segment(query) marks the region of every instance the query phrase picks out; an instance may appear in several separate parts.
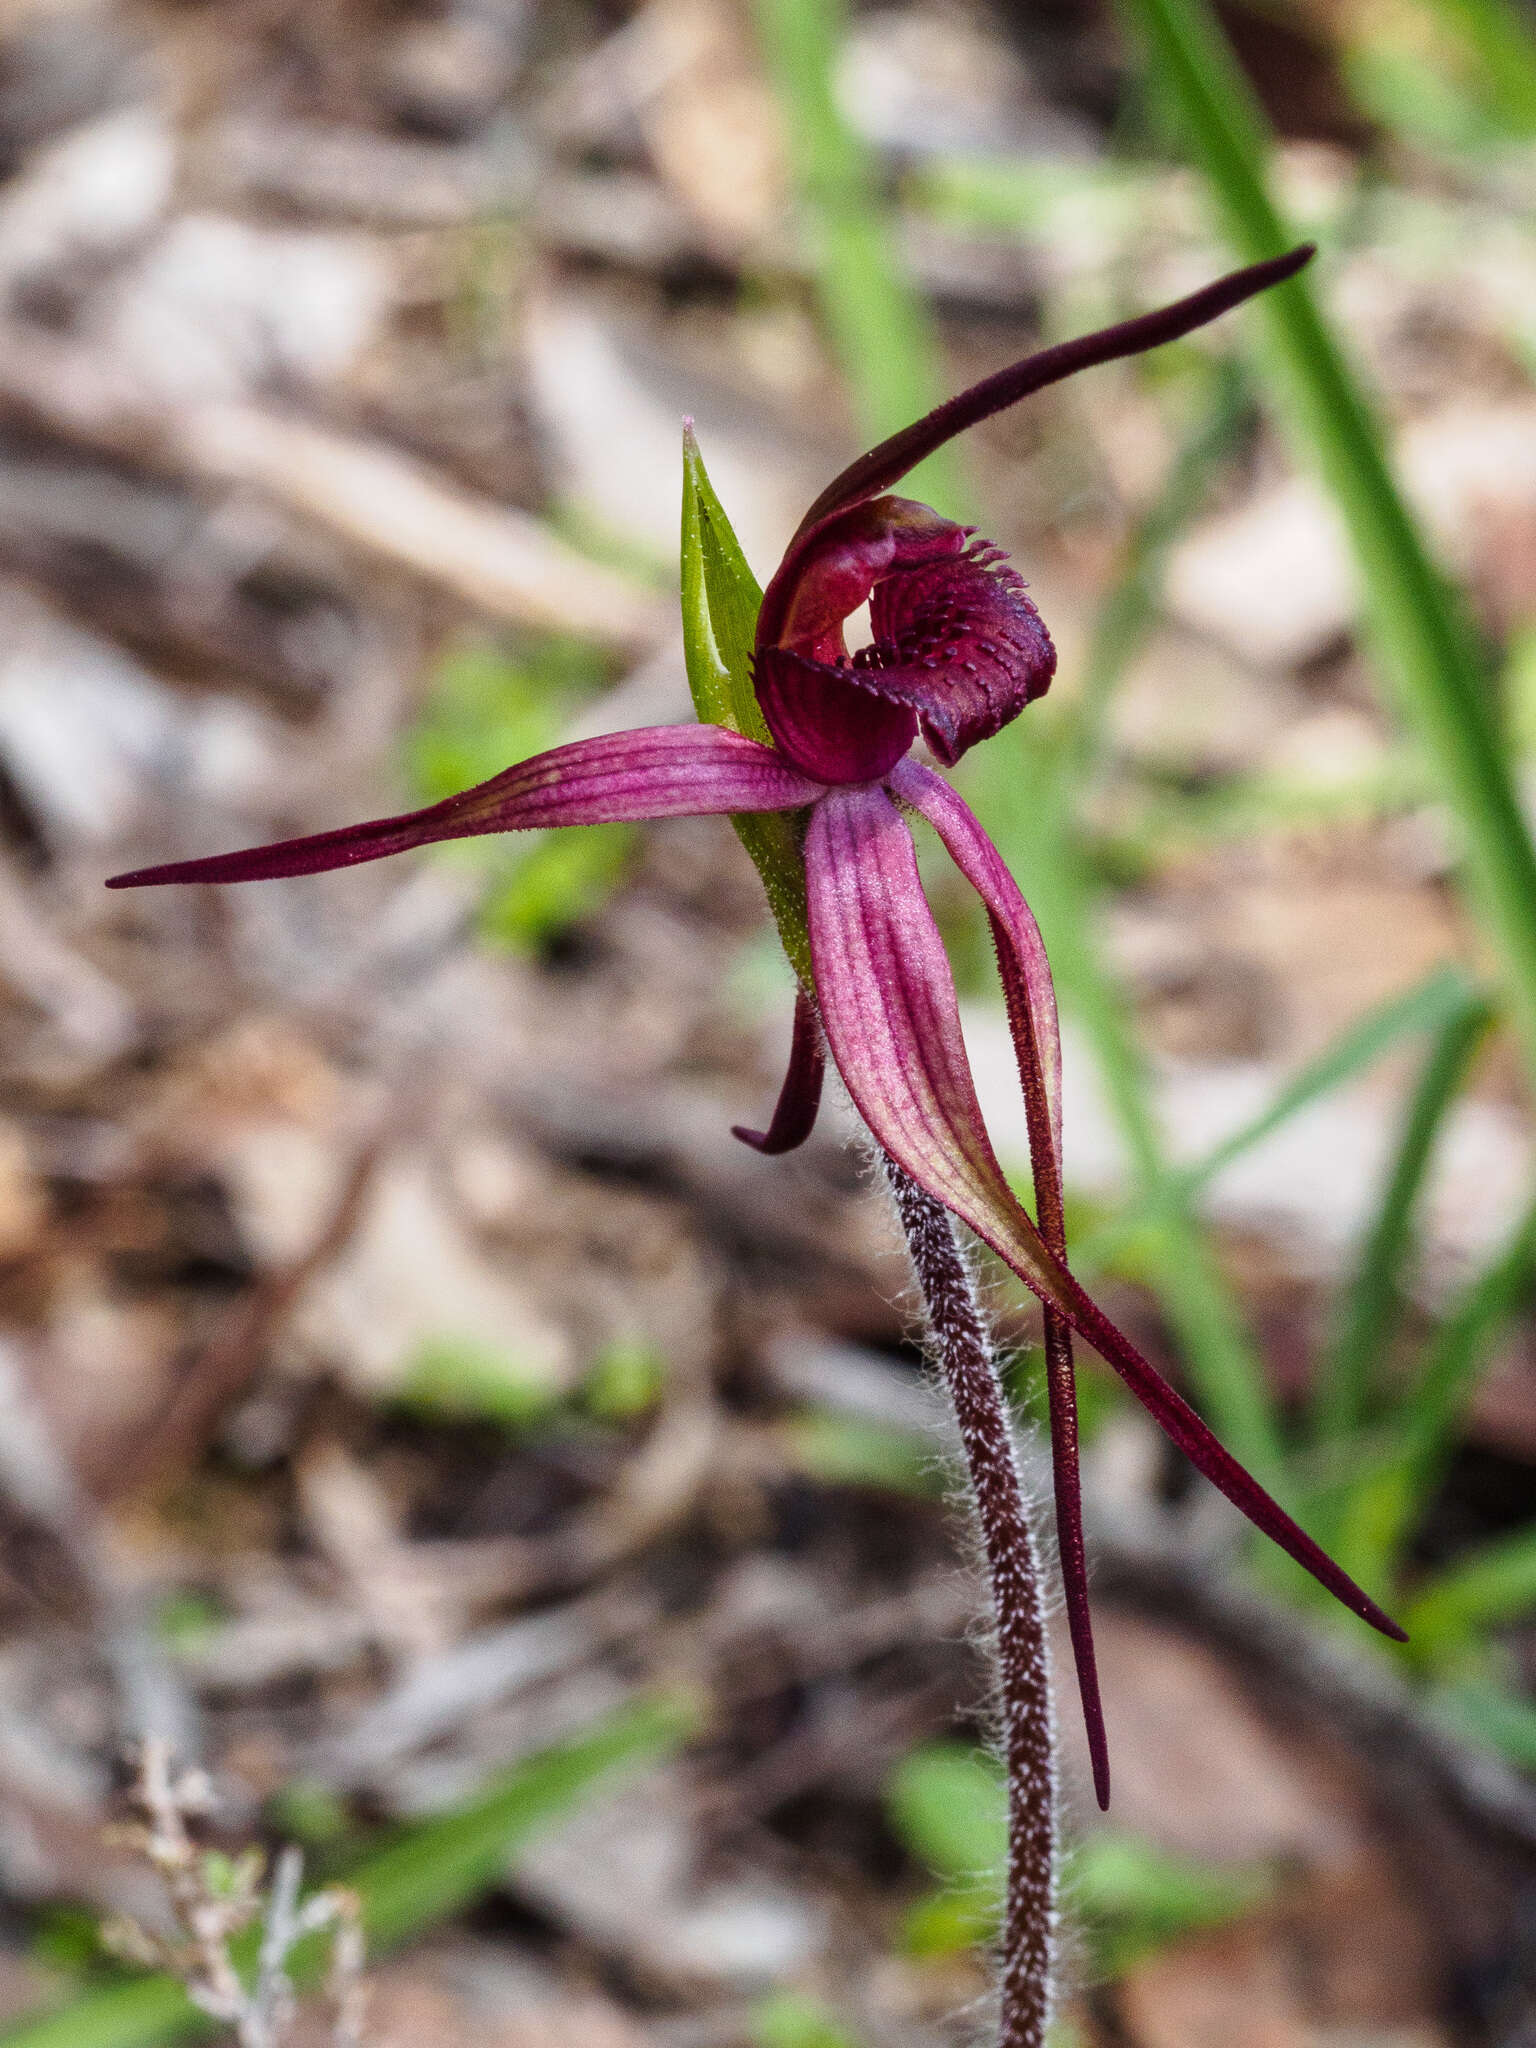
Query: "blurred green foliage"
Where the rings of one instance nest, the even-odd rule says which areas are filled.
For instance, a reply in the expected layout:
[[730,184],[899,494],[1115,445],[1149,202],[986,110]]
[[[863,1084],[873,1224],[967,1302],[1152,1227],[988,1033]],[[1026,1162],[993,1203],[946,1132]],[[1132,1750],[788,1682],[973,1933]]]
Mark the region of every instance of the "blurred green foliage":
[[613,1341],[599,1353],[582,1384],[579,1397],[583,1410],[597,1422],[619,1425],[630,1423],[649,1413],[662,1398],[668,1379],[667,1361],[653,1346],[638,1338]]
[[945,1492],[948,1482],[931,1435],[819,1408],[808,1408],[784,1423],[780,1437],[793,1467],[815,1482],[831,1486],[851,1486],[928,1498]]
[[[936,1742],[914,1749],[899,1762],[886,1784],[886,1811],[893,1831],[911,1857],[940,1880],[940,1887],[913,1907],[905,1924],[905,1946],[912,1955],[943,1955],[991,1938],[1000,1913],[1007,1838],[1007,1790],[999,1767],[984,1753],[954,1742]],[[1209,1868],[1167,1853],[1126,1832],[1101,1827],[1074,1844],[1064,1883],[1095,1974],[1112,1977],[1183,1934],[1235,1918],[1266,1898],[1274,1881],[1268,1872]]]
[[752,2035],[759,2048],[857,2048],[857,2038],[821,2003],[794,1993],[782,1992],[772,1996],[761,2003],[753,2018]]
[[[370,1954],[384,1952],[462,1909],[494,1886],[523,1842],[573,1808],[609,1773],[653,1762],[675,1749],[694,1729],[695,1707],[679,1697],[638,1699],[591,1730],[506,1770],[471,1802],[440,1816],[399,1829],[388,1842],[342,1858],[320,1874],[324,1882],[343,1882],[357,1894]],[[181,1984],[168,1976],[148,1975],[110,1982],[0,2036],[4,2048],[148,2048],[209,2030],[211,2022],[189,2002]],[[314,1936],[294,1950],[291,1973],[300,1987],[313,1980],[325,1964],[324,1939]],[[238,1967],[254,1963],[257,1929],[232,1945]],[[69,1950],[59,1942],[53,1956],[62,1962]]]
[[666,1389],[670,1370],[665,1356],[642,1338],[617,1339],[599,1349],[578,1386],[569,1394],[551,1383],[547,1372],[518,1361],[515,1354],[446,1334],[422,1344],[411,1358],[398,1388],[390,1396],[390,1406],[429,1424],[487,1424],[518,1440],[554,1429],[591,1431],[592,1425],[621,1429],[642,1419],[656,1407]]
[[[947,395],[929,313],[901,276],[895,256],[893,222],[872,153],[843,116],[836,93],[836,61],[848,20],[843,0],[755,0],[760,41],[784,111],[794,175],[810,240],[821,307],[834,345],[848,371],[862,440],[871,445],[910,423]],[[903,489],[955,518],[964,509],[957,455],[952,447],[937,451],[914,469]]]
[[[456,647],[440,664],[422,711],[406,740],[407,769],[418,801],[431,803],[493,777],[508,767],[561,742],[571,721],[607,680],[602,657],[586,643],[554,638],[511,646],[477,639]],[[479,920],[482,936],[491,944],[519,951],[538,950],[598,908],[621,876],[635,841],[633,827],[613,824],[572,832],[523,833],[450,842],[441,856],[471,866],[485,877],[486,889]]]
[[456,1337],[443,1336],[422,1344],[410,1359],[392,1405],[429,1423],[488,1422],[516,1437],[547,1419],[559,1405],[559,1392],[551,1386],[547,1375],[520,1364],[512,1354]]

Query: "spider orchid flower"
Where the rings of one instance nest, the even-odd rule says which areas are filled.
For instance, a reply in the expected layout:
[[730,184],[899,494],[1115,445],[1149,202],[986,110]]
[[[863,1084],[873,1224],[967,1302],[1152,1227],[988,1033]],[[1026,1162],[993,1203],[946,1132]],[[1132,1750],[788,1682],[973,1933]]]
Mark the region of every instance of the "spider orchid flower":
[[[1038,353],[987,378],[857,459],[812,504],[762,597],[751,672],[766,742],[718,723],[627,731],[562,745],[424,810],[271,845],[120,874],[108,886],[248,882],[343,867],[459,836],[685,815],[790,813],[807,940],[787,1077],[767,1130],[735,1133],[765,1153],[787,1152],[811,1133],[827,1050],[879,1147],[991,1248],[1042,1301],[1059,1545],[1067,1612],[1100,1804],[1108,1802],[1107,1754],[1090,1625],[1080,1503],[1072,1333],[1097,1350],[1191,1462],[1255,1524],[1358,1616],[1394,1639],[1402,1632],[1279,1506],[1085,1292],[1066,1266],[1061,1177],[1061,1053],[1054,993],[1041,936],[1020,891],[977,819],[946,779],[912,755],[918,735],[945,768],[1007,724],[1050,685],[1056,651],[1018,576],[989,542],[889,489],[922,458],[963,430],[1068,374],[1181,337],[1299,269],[1309,248],[1228,276],[1172,306]],[[984,903],[990,919],[1027,1110],[1037,1211],[1033,1220],[1011,1190],[988,1137],[963,1043],[954,980],[920,880],[908,814],[925,819]],[[874,639],[849,658],[843,622],[868,600]]]

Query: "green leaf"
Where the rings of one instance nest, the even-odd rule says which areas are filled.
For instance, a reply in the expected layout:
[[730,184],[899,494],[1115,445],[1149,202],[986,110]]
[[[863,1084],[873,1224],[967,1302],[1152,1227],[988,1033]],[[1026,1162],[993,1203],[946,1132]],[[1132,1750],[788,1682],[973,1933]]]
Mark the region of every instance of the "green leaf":
[[[570,1809],[608,1772],[657,1759],[675,1748],[691,1730],[694,1712],[674,1698],[654,1697],[622,1709],[590,1732],[511,1768],[476,1799],[455,1811],[404,1830],[392,1844],[363,1857],[339,1876],[359,1897],[370,1954],[385,1951],[466,1906],[497,1882],[517,1848]],[[92,1991],[59,2011],[24,2023],[0,2036],[0,2048],[151,2048],[210,2029],[209,2019],[190,2004],[180,1984],[167,1976],[153,1975]],[[293,1976],[302,1986],[323,1968],[326,1946],[317,1938],[302,1944],[293,1957]],[[254,1959],[255,1930],[235,1950],[242,1966]]]
[[791,1419],[783,1426],[782,1436],[792,1463],[808,1477],[824,1485],[862,1487],[926,1498],[945,1492],[945,1480],[935,1461],[934,1443],[924,1435],[863,1418],[813,1408]]
[[[1350,532],[1374,641],[1458,828],[1473,898],[1496,951],[1530,1072],[1536,1075],[1536,859],[1496,719],[1486,668],[1460,603],[1444,579],[1395,483],[1377,417],[1320,310],[1309,278],[1301,275],[1265,294],[1258,305],[1294,426],[1320,467]],[[1154,77],[1173,105],[1238,251],[1249,261],[1277,255],[1295,241],[1266,188],[1269,134],[1257,101],[1207,0],[1122,0],[1123,10],[1145,38]]]
[[[690,689],[699,718],[767,743],[769,735],[753,690],[751,663],[761,591],[709,480],[690,421],[684,428],[681,560],[681,592],[685,658]],[[734,815],[731,822],[760,873],[785,952],[805,989],[812,989],[800,821],[785,814]]]
[[1417,1657],[1432,1661],[1496,1628],[1530,1620],[1536,1613],[1536,1527],[1527,1526],[1480,1547],[1426,1579],[1402,1618]]
[[404,1410],[432,1422],[490,1422],[515,1435],[547,1417],[558,1403],[559,1391],[551,1385],[547,1374],[519,1363],[513,1356],[468,1339],[446,1335],[420,1345],[409,1362],[402,1382],[393,1399]]
[[[997,1927],[1007,1846],[1007,1789],[1000,1769],[984,1754],[954,1742],[921,1746],[899,1762],[886,1787],[886,1808],[892,1827],[910,1853],[945,1880],[946,1890],[922,1901],[906,1918],[903,1941],[912,1954],[943,1954],[991,1937]],[[1132,1834],[1097,1828],[1074,1846],[1067,1860],[1065,1886],[1099,1974],[1111,1975],[1192,1929],[1224,1923],[1252,1908],[1273,1888],[1269,1873],[1254,1869],[1218,1869],[1166,1853]]]
[[766,744],[771,739],[752,685],[752,655],[762,592],[710,481],[691,421],[684,423],[681,582],[686,668],[699,721],[725,726]]
[[758,2007],[753,2017],[752,2035],[759,2048],[856,2048],[856,2039],[821,2003],[790,1992],[782,1992],[771,1996]]
[[1438,1029],[1409,1102],[1387,1180],[1346,1297],[1338,1338],[1319,1373],[1314,1406],[1315,1428],[1322,1441],[1337,1443],[1352,1434],[1367,1418],[1380,1367],[1390,1345],[1401,1308],[1401,1272],[1409,1250],[1414,1215],[1438,1134],[1477,1046],[1491,1024],[1492,1014],[1477,993],[1468,990]]

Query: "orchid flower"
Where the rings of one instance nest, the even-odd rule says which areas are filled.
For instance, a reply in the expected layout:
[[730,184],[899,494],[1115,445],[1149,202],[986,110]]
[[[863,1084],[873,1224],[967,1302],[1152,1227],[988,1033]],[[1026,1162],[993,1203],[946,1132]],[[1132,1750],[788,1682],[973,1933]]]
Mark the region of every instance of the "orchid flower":
[[[972,812],[946,779],[912,753],[919,734],[943,768],[995,734],[1049,687],[1057,657],[1020,579],[990,542],[890,490],[919,460],[963,430],[1073,372],[1179,338],[1298,270],[1313,252],[1306,248],[1231,275],[1166,308],[1040,352],[985,379],[857,459],[811,505],[761,599],[751,668],[760,738],[722,722],[621,732],[557,747],[427,809],[276,844],[122,874],[107,886],[246,882],[339,868],[462,836],[683,815],[731,814],[760,861],[800,980],[788,1074],[767,1130],[735,1133],[768,1154],[800,1145],[814,1125],[827,1050],[876,1142],[904,1173],[987,1243],[1042,1302],[1061,1571],[1097,1792],[1106,1805],[1109,1772],[1090,1625],[1080,1502],[1072,1333],[1097,1350],[1177,1446],[1240,1510],[1351,1610],[1391,1638],[1402,1632],[1220,1444],[1198,1415],[1088,1296],[1066,1265],[1061,1176],[1061,1051],[1055,1000],[1041,935],[1017,885]],[[984,904],[990,919],[1026,1106],[1037,1207],[1033,1220],[1009,1186],[987,1133],[963,1042],[954,979],[920,880],[909,814],[927,821]],[[868,600],[874,639],[849,658],[843,622]],[[770,848],[760,829],[778,813],[779,835]]]

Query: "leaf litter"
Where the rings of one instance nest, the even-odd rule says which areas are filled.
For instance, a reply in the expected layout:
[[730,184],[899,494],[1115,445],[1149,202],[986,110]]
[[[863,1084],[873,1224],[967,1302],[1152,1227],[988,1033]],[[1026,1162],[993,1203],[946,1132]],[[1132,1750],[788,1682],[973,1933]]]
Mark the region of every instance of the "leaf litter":
[[[613,700],[669,687],[676,458],[664,421],[696,412],[732,514],[772,561],[793,511],[855,433],[812,323],[773,99],[744,16],[724,0],[548,14],[519,6],[19,7],[0,30],[0,507],[0,1237],[5,1403],[0,1883],[33,1920],[8,1928],[0,1992],[12,2016],[80,1986],[62,1910],[147,1911],[131,1860],[97,1848],[123,1746],[156,1725],[212,1774],[221,1844],[419,1824],[654,1691],[690,1699],[692,1736],[664,1767],[591,1793],[510,1864],[487,1863],[475,1906],[374,1971],[374,2038],[725,2045],[763,2040],[767,1994],[792,1993],[871,2046],[955,2041],[984,1980],[972,1953],[911,1954],[900,1926],[929,1879],[885,1815],[889,1774],[920,1741],[984,1725],[984,1672],[910,1352],[892,1233],[834,1133],[793,1162],[755,1161],[724,1135],[771,1092],[790,992],[764,975],[750,870],[723,827],[661,825],[573,918],[531,954],[478,944],[479,875],[447,865],[312,881],[233,901],[123,902],[98,891],[110,867],[321,826],[402,795],[402,748],[444,652],[477,635],[537,653],[554,633],[594,640]],[[1536,1828],[1418,1725],[1410,1696],[1334,1670],[1331,1648],[1244,1659],[1223,1608],[1164,1597],[1212,1534],[1119,1415],[1096,1438],[1107,1665],[1126,1827],[1163,1852],[1265,1867],[1273,1890],[1233,1928],[1174,1937],[1078,2004],[1085,2041],[1435,2044],[1466,2022],[1448,1987],[1517,1970],[1504,1898],[1530,1895]],[[1233,840],[1188,829],[1123,857],[1113,928],[1171,1100],[1250,1103],[1351,1016],[1467,946],[1422,855],[1366,802]],[[903,247],[943,309],[955,383],[1035,338],[1043,293],[1078,310],[1110,258],[1165,297],[1206,254],[1179,176],[1142,167],[1107,201],[1102,53],[1082,21],[1031,44],[984,18],[917,6],[865,18],[844,64],[851,104],[892,159],[918,69],[948,51],[925,177],[944,169],[958,121],[1035,191],[1027,236],[923,203],[921,178],[898,179]],[[1094,802],[1112,823],[1263,770],[1310,715],[1381,744],[1349,652],[1354,603],[1326,513],[1266,443],[1228,460],[1218,501],[1175,556],[1170,595]],[[1497,224],[1468,199],[1453,271],[1418,261],[1426,221],[1392,209],[1339,283],[1474,590],[1500,634],[1529,611],[1518,540],[1533,499],[1527,408],[1505,339],[1517,290]],[[1105,408],[1059,395],[979,450],[974,480],[1070,648],[1081,643],[1128,515],[1123,489],[1162,445],[1154,395],[1112,372]],[[1254,1154],[1215,1221],[1256,1316],[1289,1303],[1273,1370],[1291,1371],[1341,1274],[1350,1220],[1300,1236],[1284,1154]],[[1531,1355],[1515,1341],[1466,1429],[1495,1486],[1529,1505]],[[1517,1177],[1530,1140],[1494,1051],[1454,1158],[1470,1184]],[[1384,1154],[1402,1078],[1388,1067],[1321,1105],[1313,1157]],[[1453,1184],[1427,1211],[1424,1273],[1461,1272],[1473,1247]],[[1114,1282],[1149,1343],[1168,1345],[1133,1271]],[[1340,163],[1296,151],[1290,171],[1326,200]],[[1193,633],[1202,673],[1212,712],[1177,696]],[[1281,557],[1297,595],[1277,630],[1266,607]],[[1371,1697],[1320,1736],[1320,1704]]]

